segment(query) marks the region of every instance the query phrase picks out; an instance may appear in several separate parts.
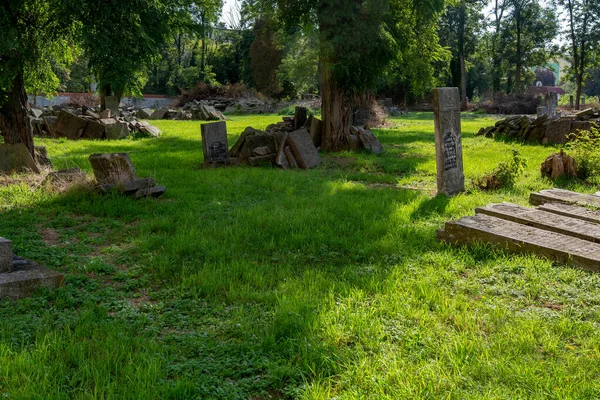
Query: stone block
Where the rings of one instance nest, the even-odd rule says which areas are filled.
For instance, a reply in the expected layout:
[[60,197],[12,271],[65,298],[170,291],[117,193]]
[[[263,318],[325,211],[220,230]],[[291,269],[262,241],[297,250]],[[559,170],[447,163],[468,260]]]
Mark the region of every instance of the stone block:
[[97,183],[101,185],[104,184],[118,184],[124,182],[132,181],[137,179],[135,170],[127,153],[114,153],[110,154],[94,154],[89,157]]
[[545,137],[548,143],[553,144],[565,144],[569,139],[569,134],[571,133],[571,129],[572,119],[560,119],[558,120],[551,120],[546,128]]
[[293,154],[291,147],[287,146],[284,150],[286,157],[291,168],[297,169],[301,167],[300,166]]
[[307,108],[303,107],[295,107],[294,125],[294,129],[298,130],[298,129],[302,128],[306,124],[308,117],[308,112]]
[[94,120],[90,120],[87,125],[85,130],[82,135],[82,138],[87,139],[100,139],[104,136],[105,132],[105,125],[100,122]]
[[138,110],[137,115],[138,118],[145,119],[149,119],[152,115],[152,110],[148,108],[143,108],[145,109]]
[[152,188],[156,186],[155,180],[151,178],[146,178],[142,179],[138,179],[132,181],[122,182],[117,185],[117,189],[121,192],[128,196],[137,194],[136,193],[140,190]]
[[306,129],[300,129],[289,134],[288,141],[293,154],[300,167],[304,169],[309,169],[319,165],[321,162],[321,158],[314,144],[310,135]]
[[40,173],[39,169],[33,158],[24,144],[0,144],[0,173],[6,174],[31,172]]
[[317,148],[321,146],[322,140],[322,136],[323,124],[321,120],[315,117],[311,117],[310,134],[313,141],[313,143]]
[[201,133],[204,156],[204,161],[206,165],[215,164],[219,165],[227,164],[229,160],[228,144],[226,124],[225,122],[214,122],[216,123],[201,124]]
[[0,297],[9,298],[16,300],[34,295],[40,288],[54,289],[60,287],[64,284],[64,275],[22,258],[13,256],[13,266],[11,272],[0,274]]
[[364,148],[369,152],[379,155],[383,152],[383,147],[372,132],[368,130],[362,128],[358,128],[359,138]]
[[[128,137],[130,133],[128,123],[114,120],[113,119],[114,123],[105,123],[105,134],[107,139],[111,140],[115,140],[122,139]],[[106,120],[101,120],[101,122],[106,121],[110,121],[110,119]]]
[[13,265],[13,258],[12,241],[4,238],[0,237],[0,273],[4,273],[12,271]]
[[163,108],[156,109],[151,115],[149,119],[155,120],[159,120],[164,119],[166,115],[169,110],[168,107],[161,107]]
[[57,119],[53,127],[53,132],[55,136],[62,137],[67,137],[68,139],[75,140],[80,138],[85,130],[89,120],[84,119],[65,111],[60,111],[58,115]]
[[105,109],[107,109],[111,111],[112,115],[117,116],[121,115],[120,114],[119,106],[120,104],[120,99],[116,96],[106,96],[105,99]]
[[99,113],[100,120],[101,119],[108,119],[113,117],[114,116],[118,116],[118,114],[116,115],[114,115],[110,109],[106,109]]

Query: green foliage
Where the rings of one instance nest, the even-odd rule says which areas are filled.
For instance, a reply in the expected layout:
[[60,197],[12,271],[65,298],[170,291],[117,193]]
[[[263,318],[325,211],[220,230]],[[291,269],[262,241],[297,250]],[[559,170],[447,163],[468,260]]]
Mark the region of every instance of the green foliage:
[[564,146],[569,155],[575,159],[577,170],[577,174],[580,179],[592,179],[597,180],[600,175],[600,133],[597,127],[593,127],[591,131],[583,130],[575,134],[571,134],[571,140]]
[[168,30],[168,9],[163,1],[157,0],[110,0],[106,3],[93,0],[81,1],[77,9],[82,23],[82,45],[91,70],[95,75],[100,88],[107,91],[106,95],[115,94],[120,97],[126,92],[139,95],[147,79],[146,71],[157,60]]
[[512,148],[512,157],[509,161],[500,163],[493,171],[474,181],[475,186],[483,190],[494,190],[502,188],[510,188],[514,187],[516,180],[525,170],[527,166],[527,160],[521,156],[518,150]]
[[314,30],[310,29],[299,29],[298,31],[287,36],[285,40],[285,47],[284,56],[278,71],[279,81],[288,82],[292,87],[291,97],[298,98],[306,94],[318,94],[318,74],[319,46],[318,36]]

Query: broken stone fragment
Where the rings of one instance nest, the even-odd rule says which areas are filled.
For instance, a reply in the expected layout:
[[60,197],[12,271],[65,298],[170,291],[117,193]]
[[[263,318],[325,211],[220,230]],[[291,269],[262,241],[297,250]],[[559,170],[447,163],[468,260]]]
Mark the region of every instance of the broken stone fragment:
[[80,138],[85,130],[88,123],[88,120],[82,118],[65,111],[60,111],[57,119],[53,127],[54,135],[61,137],[67,137],[68,139],[75,140]]
[[52,168],[52,163],[49,158],[48,155],[46,147],[42,146],[35,146],[35,162],[40,166]]
[[7,273],[0,274],[0,297],[6,297],[16,300],[34,295],[36,291],[41,288],[54,289],[64,285],[64,275],[60,273],[44,267],[20,257],[13,256],[12,261],[12,271]]
[[261,146],[263,147],[258,147],[253,150],[252,152],[252,156],[257,157],[267,156],[273,153],[270,148],[266,146]]
[[140,190],[152,188],[156,186],[155,180],[151,178],[146,178],[142,179],[138,179],[132,181],[122,182],[116,185],[116,187],[119,191],[128,196],[134,195]]
[[56,185],[69,185],[77,183],[85,183],[87,180],[87,175],[82,171],[78,168],[69,169],[54,171],[48,174],[45,179],[43,183],[48,183]]
[[[292,152],[295,159],[301,168],[308,169],[315,167],[321,163],[321,158],[314,144],[310,135],[306,129],[300,129],[289,134],[288,141]],[[293,164],[291,160],[289,164]]]

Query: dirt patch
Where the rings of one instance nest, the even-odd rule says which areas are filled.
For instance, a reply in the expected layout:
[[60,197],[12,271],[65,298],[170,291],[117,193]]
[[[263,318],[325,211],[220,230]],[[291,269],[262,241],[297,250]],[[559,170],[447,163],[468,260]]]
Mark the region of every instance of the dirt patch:
[[39,232],[43,239],[46,244],[50,246],[55,246],[59,244],[60,242],[60,236],[58,232],[54,229],[52,228],[44,228],[39,231]]

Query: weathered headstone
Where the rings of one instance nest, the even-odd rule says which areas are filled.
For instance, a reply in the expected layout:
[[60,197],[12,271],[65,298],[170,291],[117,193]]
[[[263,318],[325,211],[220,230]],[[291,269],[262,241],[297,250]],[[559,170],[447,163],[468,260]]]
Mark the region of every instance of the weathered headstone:
[[[128,137],[130,133],[128,123],[120,121],[115,121],[115,123],[107,124],[105,126],[105,134],[107,139],[111,140],[116,140]],[[105,121],[104,119],[99,121]]]
[[60,273],[37,264],[17,256],[13,256],[12,263],[12,271],[7,273],[0,273],[0,297],[7,297],[15,300],[34,295],[36,291],[42,288],[54,289],[64,285],[64,275]]
[[109,109],[111,112],[113,116],[118,116],[120,115],[119,106],[119,101],[118,97],[114,96],[106,96],[105,99],[105,109]]
[[539,118],[543,116],[543,115],[547,115],[548,111],[548,108],[545,106],[541,106],[537,107],[537,118]]
[[465,181],[463,169],[460,106],[459,88],[435,88],[434,93],[435,140],[436,148],[437,174],[437,181],[438,193],[442,193],[448,195],[452,195],[465,191]]
[[227,164],[229,160],[227,135],[226,122],[214,122],[216,123],[202,124],[201,127],[201,132],[204,156],[205,165],[220,165]]
[[29,151],[25,145],[21,143],[22,144],[0,144],[0,173],[8,174],[17,172],[18,173],[26,172],[30,171],[38,174],[40,171]]
[[94,120],[89,120],[85,130],[82,135],[82,138],[87,139],[100,139],[104,136],[105,130],[105,125],[101,123]]
[[356,131],[358,132],[358,136],[364,148],[369,152],[379,155],[383,152],[383,147],[371,131],[369,130],[358,127],[355,127]]
[[12,271],[13,265],[13,260],[12,241],[4,238],[0,237],[0,273],[4,273]]
[[568,142],[571,129],[572,120],[567,118],[563,119],[555,120],[550,120],[547,126],[545,135],[544,144],[548,143],[553,144],[564,144]]
[[300,167],[304,169],[309,169],[321,164],[321,158],[314,144],[310,135],[306,129],[300,129],[289,134],[288,140],[292,152]]
[[310,130],[310,134],[313,140],[315,147],[320,147],[322,142],[322,138],[323,122],[319,119],[315,117],[312,117],[311,121]]
[[149,119],[155,120],[159,120],[164,118],[166,114],[169,110],[168,107],[164,107],[162,108],[156,109],[151,115]]
[[118,184],[124,182],[132,181],[137,179],[135,170],[127,153],[114,153],[110,154],[92,154],[89,159],[93,169],[94,175],[98,184]]

